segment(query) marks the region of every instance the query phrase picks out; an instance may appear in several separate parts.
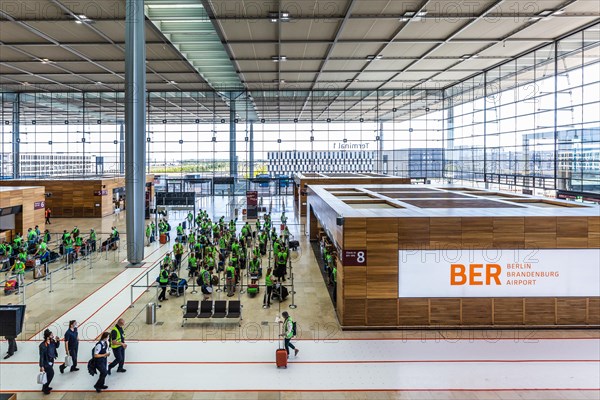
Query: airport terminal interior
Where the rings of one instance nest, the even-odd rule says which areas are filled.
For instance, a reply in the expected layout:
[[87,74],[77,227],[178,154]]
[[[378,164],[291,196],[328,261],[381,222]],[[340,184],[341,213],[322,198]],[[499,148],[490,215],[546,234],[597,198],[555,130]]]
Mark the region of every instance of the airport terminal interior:
[[5,0],[0,7],[0,400],[29,399],[381,399],[600,400],[600,1],[591,0]]

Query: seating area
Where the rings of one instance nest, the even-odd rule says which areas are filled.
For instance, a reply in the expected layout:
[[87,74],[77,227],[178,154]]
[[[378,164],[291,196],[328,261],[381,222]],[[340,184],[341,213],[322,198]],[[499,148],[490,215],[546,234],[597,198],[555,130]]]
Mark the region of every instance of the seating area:
[[226,301],[227,300],[205,301],[189,300],[183,310],[182,328],[188,320],[207,320],[230,319],[239,319],[238,323],[241,327],[242,315],[242,306],[240,301],[236,300]]

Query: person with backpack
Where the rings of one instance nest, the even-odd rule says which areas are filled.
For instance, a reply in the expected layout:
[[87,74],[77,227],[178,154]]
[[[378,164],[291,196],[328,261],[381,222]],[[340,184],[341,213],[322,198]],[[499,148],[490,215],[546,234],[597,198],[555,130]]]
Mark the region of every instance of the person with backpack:
[[[110,335],[108,332],[103,332],[101,336],[100,340],[95,346],[92,352],[92,359],[88,365],[89,367],[91,362],[93,368],[99,372],[99,378],[94,386],[95,390],[99,393],[103,390],[109,388],[105,384],[105,380],[108,373],[108,358],[111,354],[109,348],[108,342]],[[88,368],[89,372],[93,372]]]
[[199,285],[201,286],[201,291],[203,295],[203,300],[210,300],[210,296],[212,292],[212,282],[211,278],[213,269],[206,270],[203,266],[200,271],[200,275],[197,280]]
[[294,322],[292,318],[287,311],[282,312],[283,322],[283,332],[280,336],[284,337],[285,347],[286,352],[289,358],[289,350],[290,348],[294,350],[294,356],[298,356],[299,350],[291,342],[292,338],[296,336],[297,331],[296,330],[296,322]]
[[46,372],[47,382],[42,386],[42,392],[46,395],[50,394],[52,388],[50,385],[54,376],[54,362],[58,356],[57,349],[60,345],[60,341],[55,339],[53,333],[48,329],[46,329],[43,334],[44,341],[39,345],[39,362],[40,372]]

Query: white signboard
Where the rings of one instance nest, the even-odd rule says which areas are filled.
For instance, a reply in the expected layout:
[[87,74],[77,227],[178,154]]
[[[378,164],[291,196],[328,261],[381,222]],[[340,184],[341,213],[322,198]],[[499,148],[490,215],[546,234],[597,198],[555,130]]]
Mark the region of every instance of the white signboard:
[[399,297],[527,297],[600,296],[600,249],[497,249],[473,250],[399,250]]

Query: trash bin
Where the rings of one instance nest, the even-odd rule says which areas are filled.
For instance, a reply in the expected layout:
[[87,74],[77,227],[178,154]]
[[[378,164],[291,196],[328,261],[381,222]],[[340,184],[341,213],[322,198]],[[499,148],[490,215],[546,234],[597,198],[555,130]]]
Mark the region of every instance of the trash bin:
[[156,303],[147,303],[146,312],[146,324],[150,324],[152,325],[156,323]]

